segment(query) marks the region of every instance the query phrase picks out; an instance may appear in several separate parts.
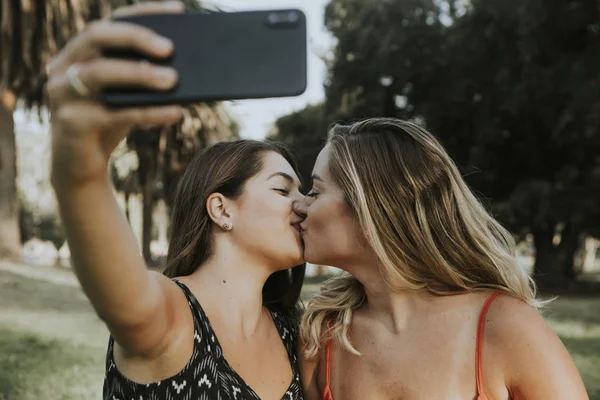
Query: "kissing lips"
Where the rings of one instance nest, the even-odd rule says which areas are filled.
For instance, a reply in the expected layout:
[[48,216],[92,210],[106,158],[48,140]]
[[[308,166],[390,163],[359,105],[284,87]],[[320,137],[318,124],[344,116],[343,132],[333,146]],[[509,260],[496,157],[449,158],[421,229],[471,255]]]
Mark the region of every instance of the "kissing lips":
[[301,234],[302,232],[303,234],[306,230],[302,225],[300,222],[299,226]]

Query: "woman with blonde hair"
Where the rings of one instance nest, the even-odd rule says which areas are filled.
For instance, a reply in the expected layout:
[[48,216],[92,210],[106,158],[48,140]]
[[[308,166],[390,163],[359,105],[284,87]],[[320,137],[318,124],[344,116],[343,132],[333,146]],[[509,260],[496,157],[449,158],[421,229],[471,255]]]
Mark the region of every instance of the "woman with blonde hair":
[[552,399],[587,399],[585,388],[568,352],[537,310],[544,303],[537,298],[534,283],[515,258],[513,238],[485,209],[471,192],[441,144],[426,130],[412,123],[396,119],[375,118],[333,128],[313,170],[313,186],[305,201],[306,220],[301,224],[307,262],[334,266],[346,270],[343,274],[328,280],[309,303],[301,325],[302,380],[307,399]]

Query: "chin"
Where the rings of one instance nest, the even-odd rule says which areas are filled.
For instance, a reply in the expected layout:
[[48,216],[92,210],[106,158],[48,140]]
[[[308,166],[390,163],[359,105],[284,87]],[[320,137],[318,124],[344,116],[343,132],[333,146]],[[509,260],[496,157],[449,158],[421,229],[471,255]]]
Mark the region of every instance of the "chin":
[[297,266],[303,264],[305,261],[302,248],[301,248],[295,258],[294,265],[292,266]]
[[296,263],[294,266],[299,265],[303,263],[305,263],[304,252],[305,252],[305,248],[304,244],[302,240],[301,240],[297,242],[296,253],[295,255]]
[[315,250],[314,247],[305,247],[304,254],[304,258],[305,262],[315,265],[330,266],[337,266],[333,264],[339,264],[337,260],[330,258],[331,253],[326,252],[320,252]]
[[288,253],[282,260],[277,270],[284,270],[292,268],[300,265],[305,262],[303,254],[302,249],[298,249],[297,251]]
[[305,262],[312,264],[318,265],[320,264],[320,260],[312,253],[311,253],[310,249],[305,246],[304,251],[304,258]]

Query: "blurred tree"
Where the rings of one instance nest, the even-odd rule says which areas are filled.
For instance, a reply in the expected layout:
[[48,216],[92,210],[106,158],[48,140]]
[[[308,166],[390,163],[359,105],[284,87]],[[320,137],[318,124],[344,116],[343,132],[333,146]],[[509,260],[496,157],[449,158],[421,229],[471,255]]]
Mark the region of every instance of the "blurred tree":
[[23,198],[23,195],[18,196],[19,200],[19,217],[20,239],[20,243],[24,244],[31,239],[36,236],[36,222],[35,218],[34,213],[28,205]]
[[49,60],[66,42],[70,37],[83,28],[87,19],[99,16],[106,6],[105,0],[96,0],[90,8],[87,0],[56,0],[52,1],[32,0],[0,1],[0,170],[0,257],[17,258],[20,252],[17,196],[16,187],[16,154],[13,113],[18,104],[29,110],[35,109],[41,111],[45,103],[43,88],[46,78],[46,66]]
[[[575,278],[574,254],[584,235],[597,235],[600,228],[600,42],[600,9],[598,0],[545,1],[531,0],[475,0],[467,2],[416,0],[333,0],[326,6],[325,25],[337,39],[325,84],[326,98],[321,116],[328,122],[383,115],[412,119],[425,125],[440,138],[463,172],[468,182],[486,203],[493,201],[493,210],[503,223],[518,234],[533,233],[537,250],[535,272],[538,283],[548,288],[564,285]],[[325,132],[312,130],[312,113],[309,109],[279,118],[277,138],[296,138],[296,147],[305,146],[308,154]]]
[[553,1],[504,1],[472,1],[472,7],[464,17],[456,20],[439,51],[447,61],[438,65],[436,73],[438,83],[423,84],[409,101],[418,115],[423,116],[429,128],[437,134],[469,175],[466,179],[475,189],[494,201],[494,208],[500,219],[514,231],[533,233],[536,249],[535,277],[539,284],[547,288],[564,286],[576,278],[577,267],[574,263],[574,256],[585,234],[594,234],[600,225],[600,120],[598,112],[600,108],[600,12],[597,0]]
[[59,251],[65,242],[66,240],[63,230],[61,226],[60,220],[57,214],[49,214],[41,217],[40,222],[38,227],[39,231],[39,236],[42,241],[49,241],[53,244],[56,249],[57,253],[55,263],[56,266],[60,266],[60,258]]
[[[324,21],[326,27],[337,40],[330,59],[325,60],[328,65],[328,75],[324,84],[326,97],[324,104],[312,105],[277,120],[272,138],[284,142],[292,147],[297,155],[304,184],[310,184],[310,176],[314,162],[325,141],[327,129],[333,122],[348,122],[354,119],[375,116],[406,116],[408,112],[397,107],[396,103],[402,101],[402,94],[410,90],[409,81],[415,83],[431,78],[433,67],[429,65],[441,40],[445,28],[441,21],[445,16],[438,2],[431,0],[394,0],[390,1],[366,0],[332,0],[326,7]],[[456,11],[448,9],[452,14]]]
[[384,2],[376,0],[332,0],[327,6],[325,12],[325,26],[337,40],[329,66],[329,75],[325,83],[326,100],[325,111],[329,118],[345,120],[375,116],[404,116],[406,110],[396,105],[402,103],[406,94],[422,81],[428,82],[433,79],[434,66],[441,58],[437,51],[440,46],[446,29],[442,21],[449,18],[441,6],[448,3],[432,0],[393,0]]
[[305,189],[310,189],[312,169],[317,156],[325,142],[328,124],[325,117],[323,104],[310,105],[301,110],[280,118],[276,121],[274,130],[268,138],[272,140],[276,140],[284,143],[292,150],[297,159],[300,176],[303,185]]
[[16,145],[15,141],[13,111],[16,103],[16,100],[13,92],[0,89],[0,259],[5,258],[17,258],[20,252],[20,236],[18,220],[19,211],[17,197],[16,176],[17,172],[16,167]]
[[[16,189],[16,156],[13,113],[20,99],[25,109],[36,109],[41,112],[46,103],[43,88],[46,78],[46,66],[50,58],[65,44],[67,40],[84,27],[86,22],[108,14],[111,8],[135,2],[130,0],[58,0],[54,1],[30,0],[0,1],[0,96],[0,257],[17,257],[20,251],[18,212]],[[237,127],[218,104],[205,105],[189,105],[185,118],[177,128],[200,127],[194,134],[200,136],[199,143],[230,139],[237,136]],[[152,150],[154,145],[159,142],[156,138],[161,132],[146,132],[147,135],[138,135],[127,141],[143,160],[138,179],[149,185],[156,180],[146,178],[158,162],[158,153]],[[184,140],[185,144],[177,144],[181,137],[179,133],[172,131],[169,143],[185,152],[190,152],[189,140]],[[181,162],[176,169],[164,173],[171,188],[181,170]],[[151,231],[151,208],[144,211],[144,222],[144,232]],[[129,193],[136,188],[135,181],[126,177],[122,187]],[[170,154],[170,159],[183,161],[188,155],[172,155],[173,150],[170,146],[168,151],[163,148],[163,152]],[[183,0],[188,9],[200,9],[200,1]],[[149,261],[149,235],[144,241],[145,256]],[[202,123],[193,120],[198,118],[206,118]],[[189,138],[190,131],[181,134]],[[146,136],[155,136],[146,141]],[[148,155],[155,157],[148,161]]]
[[52,55],[75,33],[84,26],[85,20],[89,15],[86,0],[28,1],[0,1],[0,167],[0,258],[5,257],[16,258],[20,253],[17,194],[16,189],[16,155],[13,113],[18,101],[22,101],[24,106],[29,109],[35,108],[40,109],[44,103],[43,86],[45,79],[45,66]]
[[115,153],[121,150],[119,154],[114,154],[109,165],[110,175],[116,191],[123,194],[124,202],[124,209],[125,215],[128,221],[131,225],[130,208],[130,196],[140,192],[140,187],[137,175],[131,171],[133,165],[126,165],[120,168],[116,165],[123,157],[129,155],[127,151],[126,146],[120,146],[120,148],[125,147],[125,149],[117,149]]

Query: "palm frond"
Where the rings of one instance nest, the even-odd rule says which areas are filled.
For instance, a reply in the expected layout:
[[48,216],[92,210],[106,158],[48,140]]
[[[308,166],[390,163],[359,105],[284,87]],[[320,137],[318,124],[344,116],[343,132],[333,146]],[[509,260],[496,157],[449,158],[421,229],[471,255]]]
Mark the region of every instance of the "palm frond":
[[[107,9],[105,0],[37,0],[0,0],[0,90],[7,89],[15,93],[18,99],[22,100],[27,108],[42,107],[45,103],[43,92],[43,86],[46,80],[46,66],[52,56],[64,46],[69,39],[83,28],[88,20],[100,17]],[[93,6],[90,10],[90,2]]]
[[[83,28],[87,21],[99,18],[108,14],[111,8],[139,2],[135,0],[0,0],[0,91],[6,89],[12,91],[24,104],[26,108],[40,108],[46,104],[43,88],[46,78],[46,66],[52,56],[64,46],[69,39]],[[183,0],[188,10],[203,10],[202,3],[197,0]]]

